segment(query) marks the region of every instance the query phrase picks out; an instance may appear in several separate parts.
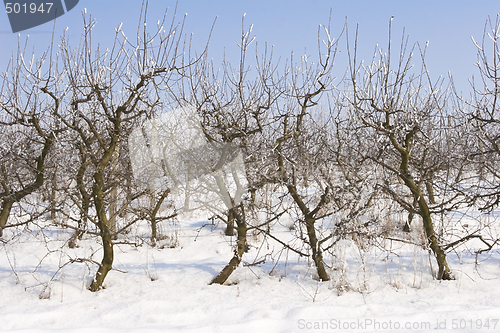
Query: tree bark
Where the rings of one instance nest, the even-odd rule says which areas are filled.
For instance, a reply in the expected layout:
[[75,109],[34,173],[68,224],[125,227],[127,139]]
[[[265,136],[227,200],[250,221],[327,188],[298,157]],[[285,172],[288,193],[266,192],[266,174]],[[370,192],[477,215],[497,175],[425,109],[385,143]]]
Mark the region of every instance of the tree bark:
[[[112,185],[110,193],[109,216],[109,228],[111,233],[115,236],[117,229],[117,222],[118,200],[118,187],[116,183]],[[117,172],[116,171],[118,167],[119,151],[119,145],[117,145],[115,150],[110,161],[113,172]],[[116,239],[116,236],[113,237]]]
[[12,206],[15,201],[16,200],[14,200],[10,198],[7,198],[3,200],[2,209],[0,215],[0,237],[4,236],[3,235],[3,230],[6,224],[9,217]]
[[89,209],[90,207],[91,195],[87,192],[84,181],[84,176],[88,166],[87,157],[83,146],[81,144],[79,148],[80,149],[81,163],[79,168],[77,172],[76,178],[77,188],[81,196],[81,206],[80,219],[78,223],[78,230],[75,231],[68,242],[68,246],[71,248],[77,248],[76,240],[81,239],[87,225]]
[[108,148],[104,153],[96,165],[97,171],[93,176],[93,185],[92,196],[94,200],[94,204],[96,209],[97,219],[97,224],[103,244],[103,258],[95,277],[89,288],[90,291],[94,292],[101,289],[105,278],[112,267],[114,257],[113,248],[113,234],[110,229],[110,223],[106,214],[106,205],[104,191],[104,169],[108,166],[119,143],[120,123],[121,123],[119,117],[116,117],[114,123],[115,131],[112,136]]
[[[408,219],[403,228],[403,231],[409,233],[410,231],[411,224],[413,220],[415,214],[414,211],[410,211],[408,214]],[[416,207],[418,203],[417,199],[414,195],[413,203],[412,207]]]
[[112,235],[108,226],[109,224],[105,211],[104,194],[102,190],[103,186],[103,176],[99,173],[94,174],[94,185],[92,194],[94,198],[97,215],[97,224],[103,244],[103,258],[95,277],[89,288],[90,291],[95,292],[101,289],[105,278],[112,267],[114,257]]
[[425,183],[427,192],[429,198],[429,202],[432,204],[435,204],[436,202],[434,194],[434,191],[433,186],[431,182],[427,182]]
[[162,204],[167,197],[170,192],[170,189],[166,189],[168,190],[163,191],[158,201],[159,202],[155,202],[155,191],[151,189],[150,196],[150,209],[149,214],[151,222],[151,241],[153,245],[153,247],[156,243],[158,235],[157,234],[157,215]]
[[[240,214],[238,211],[238,207],[234,207],[229,210],[228,216],[233,216],[232,219],[236,221],[237,227],[237,247],[231,260],[223,269],[209,284],[224,284],[234,270],[238,267],[241,262],[243,254],[247,251],[247,228],[246,223],[244,220],[244,211]],[[240,204],[241,210],[244,207]]]
[[55,222],[56,216],[56,204],[57,184],[57,167],[55,167],[54,172],[52,178],[52,185],[50,199],[50,219]]
[[235,224],[234,217],[231,215],[233,214],[228,213],[227,221],[226,223],[226,227],[224,231],[224,234],[227,236],[234,236],[235,234]]
[[315,264],[319,280],[324,281],[329,281],[329,277],[326,271],[323,260],[322,252],[316,235],[316,231],[314,226],[315,222],[315,219],[310,217],[306,217],[306,223],[305,221],[309,241],[312,251],[312,258]]
[[454,278],[448,265],[445,252],[441,247],[436,236],[428,205],[423,195],[420,190],[412,180],[406,178],[405,182],[415,195],[419,198],[418,203],[420,211],[420,215],[422,218],[425,231],[430,247],[436,257],[437,262],[439,270],[436,278],[439,280],[453,280]]

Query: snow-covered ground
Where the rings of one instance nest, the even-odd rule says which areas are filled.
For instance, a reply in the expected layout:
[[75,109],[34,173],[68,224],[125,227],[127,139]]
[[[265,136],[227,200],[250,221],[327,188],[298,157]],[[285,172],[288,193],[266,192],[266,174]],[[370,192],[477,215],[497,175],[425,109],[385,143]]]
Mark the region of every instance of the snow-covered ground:
[[[453,329],[458,332],[500,332],[500,252],[495,250],[477,259],[466,251],[449,253],[449,261],[457,279],[453,281],[438,281],[431,278],[429,254],[415,245],[385,241],[386,251],[376,246],[366,247],[345,241],[338,244],[333,255],[325,259],[330,268],[331,281],[319,282],[314,279],[314,266],[271,240],[262,243],[262,236],[248,238],[254,246],[244,257],[246,264],[262,259],[267,252],[266,263],[256,266],[240,266],[225,286],[208,284],[232,257],[231,238],[224,236],[221,227],[204,226],[202,221],[179,221],[176,226],[165,227],[164,233],[177,238],[163,240],[165,246],[152,247],[138,238],[134,239],[142,246],[116,245],[114,270],[109,273],[103,290],[93,293],[86,289],[96,267],[89,262],[75,262],[61,267],[71,259],[84,258],[100,261],[100,248],[94,237],[81,241],[75,250],[63,245],[72,234],[67,230],[20,232],[7,229],[3,238],[7,243],[0,246],[0,330],[15,330],[19,332],[287,332],[447,332]],[[131,232],[141,233],[139,226]],[[283,227],[282,233],[285,238],[287,230]]]

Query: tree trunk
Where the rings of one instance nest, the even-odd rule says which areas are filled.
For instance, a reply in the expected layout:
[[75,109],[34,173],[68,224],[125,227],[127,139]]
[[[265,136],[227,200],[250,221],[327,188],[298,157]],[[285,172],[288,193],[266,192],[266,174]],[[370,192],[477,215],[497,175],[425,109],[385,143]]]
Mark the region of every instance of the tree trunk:
[[312,212],[306,205],[299,194],[295,185],[295,179],[293,179],[291,183],[285,170],[283,158],[281,154],[281,148],[280,144],[277,148],[278,152],[278,163],[281,174],[289,192],[305,218],[305,223],[308,236],[309,244],[312,250],[312,258],[315,264],[319,279],[322,281],[328,281],[329,277],[326,271],[323,260],[321,249],[317,238],[315,226],[314,225],[316,220],[314,211],[318,211],[323,203],[324,197],[315,209]]
[[418,203],[419,209],[419,214],[422,218],[427,239],[431,249],[436,257],[439,269],[437,279],[441,280],[452,280],[453,276],[447,262],[445,253],[439,244],[438,240],[435,233],[434,227],[428,206],[424,196],[419,186],[414,181],[409,171],[410,151],[410,144],[414,131],[412,131],[406,135],[404,148],[396,141],[394,134],[390,134],[389,137],[393,146],[400,154],[401,160],[399,177],[400,177],[411,192]]
[[56,218],[56,196],[57,190],[56,192],[57,180],[57,165],[54,170],[54,173],[52,177],[52,185],[50,199],[50,218],[53,222]]
[[[411,210],[408,214],[408,219],[406,223],[403,228],[403,231],[409,233],[410,231],[410,227],[414,217],[415,213],[412,211]],[[417,199],[414,195],[413,206],[411,207],[416,207],[418,203]]]
[[77,246],[77,240],[81,240],[85,230],[87,226],[88,215],[90,204],[90,198],[82,198],[82,211],[80,215],[80,219],[78,222],[78,230],[75,230],[73,234],[70,238],[68,242],[68,247],[71,248],[76,248]]
[[446,259],[446,255],[444,251],[439,244],[437,237],[436,237],[434,228],[429,209],[424,197],[420,193],[419,206],[420,210],[420,214],[423,220],[423,223],[427,238],[432,251],[435,254],[439,269],[437,277],[438,280],[452,280],[454,279]]
[[151,189],[150,191],[149,189],[149,200],[150,200],[149,204],[149,208],[151,224],[151,241],[153,246],[157,245],[156,244],[157,236],[157,225],[155,207],[155,190]]
[[406,185],[411,191],[416,199],[418,197],[419,215],[422,217],[425,233],[431,249],[436,257],[437,262],[439,269],[437,277],[438,280],[452,280],[454,279],[446,259],[446,254],[439,244],[438,240],[435,233],[434,227],[428,206],[428,205],[422,192],[407,172],[403,172],[401,176]]
[[101,289],[105,278],[108,273],[112,268],[113,260],[114,259],[112,233],[111,234],[109,227],[109,222],[106,215],[105,209],[104,194],[102,190],[103,186],[103,179],[101,173],[96,173],[94,176],[94,181],[93,192],[94,202],[97,214],[97,225],[100,231],[100,235],[103,243],[103,258],[95,277],[89,288],[90,291],[95,292]]
[[114,185],[110,193],[109,215],[108,224],[109,228],[112,234],[115,234],[117,229],[117,210],[118,212],[117,205],[117,189]]
[[151,189],[149,193],[150,205],[148,214],[150,218],[151,226],[151,241],[154,247],[158,236],[157,223],[157,215],[160,209],[162,204],[167,197],[170,192],[170,189],[166,189],[168,190],[163,191],[160,196],[156,203],[155,191]]
[[[238,212],[237,206],[229,210],[228,217],[231,216],[230,218],[236,221],[237,227],[237,248],[235,249],[233,257],[227,265],[223,269],[209,284],[224,284],[234,270],[238,267],[241,262],[242,256],[246,252],[247,248],[247,228],[246,223],[244,219],[244,213],[243,210],[241,216]],[[242,205],[240,204],[241,209],[243,209]]]
[[[118,188],[117,183],[113,184],[110,192],[109,219],[109,224],[108,224],[110,231],[115,236],[112,238],[116,239],[117,223],[118,201]],[[110,161],[113,172],[117,172],[116,171],[118,167],[119,149],[119,145],[117,145],[115,151],[112,156],[111,161]]]
[[6,224],[9,217],[12,206],[15,201],[9,198],[4,200],[2,205],[2,209],[0,213],[0,237],[4,236],[3,235],[3,230]]
[[231,216],[233,215],[229,213],[227,218],[226,227],[224,233],[227,236],[234,236],[235,234],[235,229],[234,224],[235,226],[234,216]]
[[321,281],[329,281],[329,277],[326,271],[323,260],[322,253],[316,234],[316,230],[314,226],[315,222],[315,219],[311,217],[306,217],[306,227],[309,241],[312,251],[312,258],[315,264],[318,276]]
[[329,277],[325,269],[321,249],[317,238],[315,226],[316,219],[314,216],[314,212],[311,212],[304,203],[302,199],[299,195],[294,185],[288,184],[287,186],[292,197],[304,215],[309,244],[312,250],[312,258],[315,264],[319,279],[322,281],[329,281]]
[[76,241],[81,239],[85,230],[87,226],[88,215],[90,206],[91,195],[87,192],[84,181],[84,176],[87,169],[88,164],[86,154],[83,145],[80,145],[79,147],[81,159],[81,163],[76,176],[76,181],[78,190],[81,196],[81,206],[80,219],[78,222],[78,229],[80,230],[75,230],[68,243],[69,248],[76,248],[77,246]]
[[[112,268],[113,261],[114,257],[113,247],[112,236],[107,227],[105,225],[103,229],[100,233],[103,243],[103,258],[100,265],[95,277],[89,288],[90,291],[95,292],[101,289],[104,281],[108,273]],[[101,225],[101,221],[97,224]]]
[[425,183],[427,192],[429,198],[429,202],[432,204],[434,204],[436,203],[434,194],[434,190],[431,182],[427,182]]

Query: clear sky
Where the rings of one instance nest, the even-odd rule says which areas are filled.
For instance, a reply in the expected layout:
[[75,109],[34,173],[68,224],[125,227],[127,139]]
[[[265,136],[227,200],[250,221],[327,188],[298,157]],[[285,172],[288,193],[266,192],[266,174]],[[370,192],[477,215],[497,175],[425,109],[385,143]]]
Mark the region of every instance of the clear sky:
[[[388,38],[388,22],[393,15],[393,40],[399,40],[404,26],[411,42],[429,43],[426,60],[432,77],[446,76],[451,72],[459,89],[465,92],[469,89],[467,81],[475,73],[476,51],[470,36],[480,40],[488,15],[494,20],[500,11],[500,1],[492,0],[367,0],[363,1],[349,0],[299,0],[179,0],[177,14],[180,19],[187,12],[185,32],[194,34],[193,47],[199,50],[203,48],[213,21],[218,17],[210,44],[210,56],[219,62],[224,52],[230,61],[237,62],[239,53],[237,45],[240,39],[242,14],[246,13],[245,25],[254,24],[253,32],[257,38],[259,49],[266,43],[274,46],[275,57],[289,58],[291,52],[315,56],[317,52],[317,33],[319,24],[327,24],[331,8],[333,35],[340,33],[346,19],[352,34],[359,23],[359,43],[362,54],[371,55],[377,42],[385,44]],[[97,23],[94,32],[94,43],[99,43],[104,47],[108,46],[114,35],[114,29],[123,21],[123,31],[131,35],[136,31],[142,0],[81,0],[74,9],[58,19],[55,25],[56,37],[67,27],[71,40],[76,43],[82,30],[82,11],[85,7]],[[7,15],[4,11],[0,16],[0,69],[4,70],[11,55],[17,49],[18,35],[11,32]],[[29,34],[29,44],[37,56],[41,55],[50,43],[53,21],[22,32],[19,39],[24,40]],[[150,0],[148,18],[152,24],[161,19],[166,6],[172,14],[176,2],[169,0]],[[340,59],[336,65],[339,72],[343,72],[348,64]],[[345,40],[342,44],[344,53]]]

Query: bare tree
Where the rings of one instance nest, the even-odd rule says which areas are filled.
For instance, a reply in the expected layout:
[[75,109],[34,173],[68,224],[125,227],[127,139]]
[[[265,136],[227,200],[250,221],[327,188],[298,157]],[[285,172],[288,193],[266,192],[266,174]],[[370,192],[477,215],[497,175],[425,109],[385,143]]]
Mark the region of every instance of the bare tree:
[[[0,182],[2,189],[0,196],[1,201],[0,222],[0,237],[4,228],[15,225],[19,223],[7,224],[13,205],[40,189],[45,180],[49,154],[56,140],[56,136],[61,130],[54,121],[52,114],[60,109],[60,99],[44,91],[48,83],[41,79],[42,72],[50,72],[51,68],[46,63],[47,59],[46,55],[36,61],[25,62],[25,59],[31,59],[20,46],[16,58],[11,59],[10,68],[1,76],[2,82],[0,93],[0,113],[1,140]],[[24,218],[21,224],[36,219],[41,212],[36,208],[36,214],[30,218]],[[42,203],[38,200],[38,204]]]
[[[331,36],[330,26],[323,27],[326,38],[323,40],[324,47],[321,46],[321,25],[318,31],[318,45],[319,61],[317,65],[307,60],[307,55],[302,56],[300,65],[290,68],[284,102],[282,108],[279,103],[274,115],[277,121],[274,147],[280,182],[287,190],[299,210],[299,220],[306,230],[306,241],[312,252],[312,257],[320,280],[327,281],[329,277],[326,271],[323,259],[322,243],[329,239],[318,239],[316,227],[317,222],[329,214],[325,210],[331,198],[332,187],[321,175],[325,176],[329,173],[321,168],[328,168],[328,163],[322,151],[325,151],[325,142],[321,140],[322,135],[319,127],[314,122],[314,111],[318,105],[324,92],[330,89],[333,78],[331,72],[339,41]],[[308,193],[309,182],[313,182],[314,194]]]
[[[194,108],[199,119],[200,128],[206,142],[204,154],[190,154],[188,158],[196,163],[194,168],[208,174],[214,185],[211,186],[223,204],[221,208],[215,209],[214,213],[226,223],[225,235],[233,236],[236,228],[237,236],[237,243],[233,258],[217,276],[210,283],[223,284],[240,263],[243,255],[247,250],[248,208],[248,193],[254,191],[265,182],[265,176],[255,170],[260,160],[256,161],[259,138],[268,122],[267,113],[281,91],[272,85],[276,70],[272,60],[272,52],[269,56],[266,51],[261,59],[256,53],[255,71],[251,71],[251,66],[247,65],[249,49],[256,37],[251,35],[252,26],[245,30],[243,19],[240,47],[240,60],[237,68],[233,68],[230,63],[224,61],[221,72],[217,71],[206,56],[190,73],[187,95],[180,100],[180,104]],[[206,201],[205,207],[217,207]]]
[[140,24],[135,44],[128,40],[120,26],[116,30],[114,44],[105,50],[92,45],[92,29],[95,23],[91,18],[83,15],[84,31],[80,45],[73,51],[66,37],[62,37],[60,50],[61,74],[64,74],[65,83],[69,88],[69,92],[61,97],[48,86],[42,89],[55,99],[65,97],[63,107],[55,113],[58,119],[72,134],[79,153],[79,167],[75,175],[78,190],[81,200],[82,217],[87,220],[90,201],[94,208],[95,216],[92,220],[95,224],[103,245],[103,257],[95,277],[89,288],[93,292],[100,289],[107,274],[112,268],[114,255],[113,248],[113,239],[128,226],[141,218],[133,218],[118,227],[114,221],[134,200],[145,192],[140,191],[131,195],[123,190],[123,175],[131,172],[130,167],[120,161],[128,160],[126,145],[127,137],[134,127],[147,117],[151,117],[163,106],[162,96],[173,78],[179,75],[188,64],[182,56],[182,31],[183,23],[176,23],[175,16],[167,30],[163,25],[166,21],[166,14],[151,35],[146,28],[147,1],[141,13]]
[[[439,268],[437,278],[446,280],[454,279],[446,259],[446,255],[432,218],[433,209],[428,202],[435,200],[433,192],[425,193],[426,184],[430,184],[432,175],[441,169],[442,160],[433,158],[437,155],[431,153],[439,143],[436,137],[443,111],[446,95],[440,82],[432,83],[427,74],[424,59],[425,50],[421,50],[418,44],[409,48],[407,39],[403,36],[397,58],[393,63],[391,33],[389,33],[389,41],[387,51],[377,50],[370,64],[363,64],[357,60],[357,44],[350,51],[350,57],[351,105],[358,121],[371,132],[367,138],[373,148],[368,152],[358,151],[361,155],[365,156],[383,168],[389,176],[383,179],[381,186],[397,202],[411,214],[418,214],[422,219],[427,240],[432,251],[436,257]],[[412,57],[414,52],[422,56],[421,71],[413,75],[412,71]],[[407,193],[398,189],[393,177],[397,177],[402,182]],[[408,202],[405,196],[411,194],[412,201]]]

